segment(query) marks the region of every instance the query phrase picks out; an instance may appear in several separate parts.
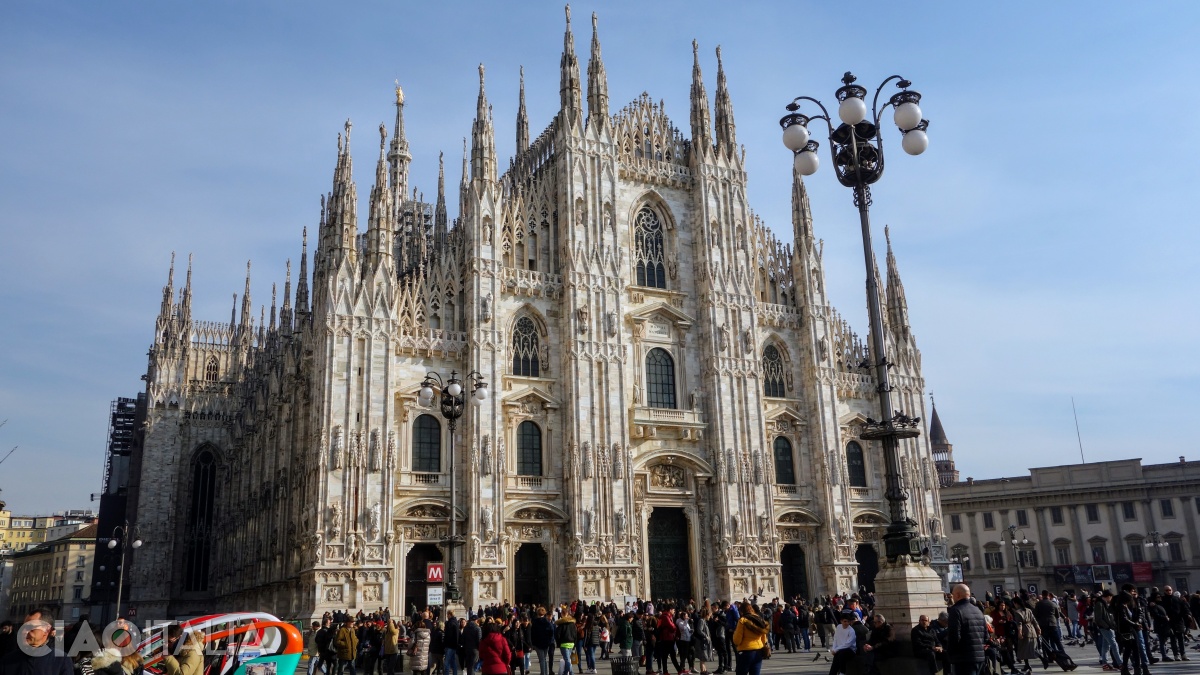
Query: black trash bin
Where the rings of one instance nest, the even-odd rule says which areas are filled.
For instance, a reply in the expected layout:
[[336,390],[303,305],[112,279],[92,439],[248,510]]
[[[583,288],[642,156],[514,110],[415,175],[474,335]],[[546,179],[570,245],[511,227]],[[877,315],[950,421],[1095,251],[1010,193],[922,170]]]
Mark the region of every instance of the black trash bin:
[[638,675],[639,669],[639,662],[638,658],[631,656],[626,656],[612,655],[610,660],[612,671],[612,675]]

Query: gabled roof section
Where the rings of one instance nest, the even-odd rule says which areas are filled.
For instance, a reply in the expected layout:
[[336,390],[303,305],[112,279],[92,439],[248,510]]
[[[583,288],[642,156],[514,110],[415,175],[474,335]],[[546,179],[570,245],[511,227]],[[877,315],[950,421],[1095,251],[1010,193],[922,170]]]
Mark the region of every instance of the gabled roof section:
[[560,407],[561,403],[540,386],[536,385],[529,385],[508,394],[503,397],[502,404],[508,406],[514,406],[518,405],[525,400],[530,398],[542,402],[547,408],[556,409]]
[[636,323],[641,323],[657,316],[664,317],[678,327],[682,329],[688,328],[694,323],[694,319],[672,305],[664,301],[659,301],[651,304],[627,315],[629,319]]

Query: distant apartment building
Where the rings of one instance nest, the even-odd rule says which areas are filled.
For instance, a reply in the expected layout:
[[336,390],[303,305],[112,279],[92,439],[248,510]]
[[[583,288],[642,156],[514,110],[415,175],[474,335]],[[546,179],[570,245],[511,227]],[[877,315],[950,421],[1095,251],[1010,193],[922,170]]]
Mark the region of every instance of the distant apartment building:
[[90,598],[91,576],[97,529],[96,525],[92,524],[62,537],[12,554],[12,576],[7,608],[9,617],[21,617],[31,609],[38,607],[50,607],[62,620],[70,621],[87,612]]

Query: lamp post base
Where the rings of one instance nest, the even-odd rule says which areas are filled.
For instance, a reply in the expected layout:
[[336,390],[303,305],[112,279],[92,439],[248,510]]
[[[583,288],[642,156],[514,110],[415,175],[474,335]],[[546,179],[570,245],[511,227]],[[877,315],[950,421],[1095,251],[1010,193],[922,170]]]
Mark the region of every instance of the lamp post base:
[[912,627],[916,625],[921,615],[927,615],[932,621],[936,621],[938,614],[946,609],[942,578],[929,564],[901,556],[893,562],[881,559],[880,570],[875,579],[875,603],[876,611],[883,614],[894,630],[897,639],[908,639]]

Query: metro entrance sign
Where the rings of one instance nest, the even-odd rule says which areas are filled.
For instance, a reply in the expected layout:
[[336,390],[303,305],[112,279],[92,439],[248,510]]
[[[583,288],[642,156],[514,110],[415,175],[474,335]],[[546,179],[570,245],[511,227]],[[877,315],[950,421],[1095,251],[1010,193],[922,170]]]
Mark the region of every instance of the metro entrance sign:
[[432,562],[427,564],[427,574],[426,579],[427,583],[434,583],[439,584],[444,583],[444,563],[438,562]]
[[435,606],[442,606],[444,603],[444,599],[443,588],[440,586],[429,586],[427,589],[427,605],[432,607]]

